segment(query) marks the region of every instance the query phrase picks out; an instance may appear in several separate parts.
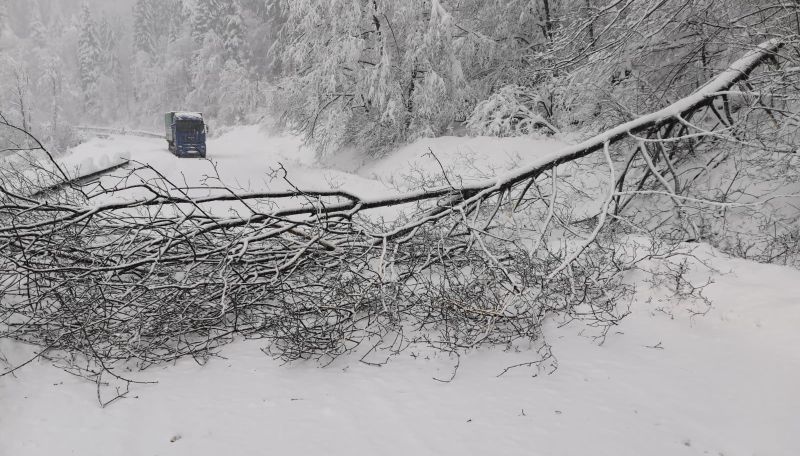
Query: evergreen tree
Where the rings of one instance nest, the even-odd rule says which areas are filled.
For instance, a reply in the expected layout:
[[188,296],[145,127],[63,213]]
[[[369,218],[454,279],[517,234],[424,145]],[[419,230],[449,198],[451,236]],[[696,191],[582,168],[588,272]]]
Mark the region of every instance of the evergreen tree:
[[167,50],[168,45],[178,39],[185,16],[183,1],[179,0],[137,0],[133,9],[133,33],[134,51],[143,52],[155,58],[162,56]]
[[201,45],[205,39],[206,35],[211,31],[216,31],[215,23],[219,16],[220,4],[219,0],[199,0],[193,12],[192,21],[192,36],[197,43]]
[[196,42],[201,45],[206,41],[206,35],[212,31],[221,40],[224,50],[224,60],[230,59],[240,62],[244,61],[247,55],[245,33],[245,26],[241,6],[237,0],[199,0],[192,21],[192,35]]
[[8,6],[7,4],[8,0],[0,0],[0,41],[10,35],[11,31],[8,22]]
[[78,40],[78,51],[79,77],[81,88],[83,93],[84,111],[90,118],[96,117],[97,113],[98,87],[101,71],[101,53],[97,35],[96,24],[92,16],[90,8],[86,1],[81,5],[80,30]]
[[187,98],[187,103],[195,109],[205,112],[210,117],[216,117],[219,111],[219,93],[227,89],[220,85],[220,80],[225,64],[223,57],[224,50],[222,39],[211,29],[206,34],[202,45],[196,54],[192,67],[192,84],[193,90]]
[[133,41],[135,51],[141,51],[154,56],[155,39],[154,32],[152,24],[155,18],[155,12],[153,8],[154,3],[150,0],[137,0],[133,8]]
[[226,55],[226,60],[233,60],[239,63],[243,62],[247,59],[247,55],[245,33],[245,26],[241,7],[237,1],[231,1],[229,2],[223,2],[220,17],[221,22],[218,32],[221,36]]
[[48,44],[48,32],[42,20],[39,2],[34,2],[31,6],[32,13],[30,28],[30,35],[36,45],[43,48]]
[[190,28],[191,20],[191,4],[185,0],[165,0],[161,3],[162,7],[161,13],[167,19],[168,25],[168,37],[170,44],[183,37]]
[[[66,28],[64,19],[61,14],[54,14],[50,20],[48,25],[49,35],[51,38],[58,38],[63,36]],[[53,45],[53,42],[50,42],[51,46]]]
[[107,75],[115,73],[119,70],[119,59],[117,53],[117,48],[119,39],[118,32],[123,26],[117,23],[112,23],[109,18],[104,16],[98,21],[96,21],[94,29],[96,38],[98,63],[102,73]]
[[249,21],[245,18],[248,25],[247,38],[249,48],[259,52],[251,52],[248,61],[251,68],[263,79],[273,82],[281,73],[281,48],[277,45],[284,30],[286,17],[280,4],[280,0],[246,0],[243,6],[249,15]]

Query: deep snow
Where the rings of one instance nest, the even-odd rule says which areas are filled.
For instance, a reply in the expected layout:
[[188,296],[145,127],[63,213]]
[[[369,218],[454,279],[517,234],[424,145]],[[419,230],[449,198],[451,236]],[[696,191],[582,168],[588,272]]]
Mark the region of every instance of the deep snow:
[[[504,367],[535,359],[535,353],[486,350],[462,356],[456,377],[449,384],[434,380],[450,378],[457,359],[411,350],[380,367],[367,366],[354,357],[343,357],[325,369],[309,363],[282,365],[264,355],[258,342],[238,342],[223,349],[222,356],[202,367],[189,360],[145,371],[139,377],[159,384],[134,386],[128,397],[102,410],[98,405],[95,386],[40,361],[0,380],[0,456],[56,455],[148,455],[383,454],[614,455],[800,455],[800,271],[728,258],[702,245],[694,253],[718,272],[699,267],[691,273],[696,281],[715,280],[704,290],[713,305],[705,316],[690,316],[695,303],[680,303],[631,276],[640,289],[629,316],[600,346],[578,323],[561,327],[553,321],[545,331],[559,363],[553,374],[522,367],[497,378]],[[432,149],[444,166],[478,179],[492,166],[497,174],[558,146],[554,140],[469,138],[443,138],[421,141],[352,173],[352,161],[321,166],[295,137],[269,137],[254,126],[235,130],[209,142],[209,155],[223,180],[242,189],[255,190],[285,186],[281,180],[265,177],[282,162],[297,186],[342,186],[372,196],[404,186],[391,176],[437,173],[439,164],[426,155]],[[181,159],[169,155],[162,140],[117,136],[79,146],[73,156],[127,154],[134,161],[149,163],[179,182],[197,183],[214,170],[209,161]],[[30,349],[3,341],[1,351],[11,362],[24,360]]]

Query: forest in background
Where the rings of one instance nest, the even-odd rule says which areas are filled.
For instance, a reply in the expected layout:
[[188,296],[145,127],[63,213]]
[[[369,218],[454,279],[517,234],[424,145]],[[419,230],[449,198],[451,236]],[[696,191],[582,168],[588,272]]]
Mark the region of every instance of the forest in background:
[[343,147],[352,147],[375,154],[412,139],[464,132],[501,136],[568,131],[593,133],[662,107],[692,92],[743,52],[767,38],[796,36],[800,29],[797,2],[785,0],[271,0],[136,0],[106,1],[0,0],[0,110],[12,121],[62,149],[74,141],[71,127],[78,124],[158,129],[163,111],[180,109],[203,111],[216,127],[267,122],[301,133],[323,154],[331,154]]
[[216,1],[146,0],[107,2],[28,0],[1,0],[0,5],[0,49],[2,88],[0,110],[17,124],[61,147],[73,144],[72,126],[83,125],[156,129],[162,121],[163,112],[171,110],[202,110],[219,124],[230,125],[255,122],[251,116],[263,114],[266,91],[260,87],[271,78],[269,56],[254,50],[264,48],[272,41],[267,6],[263,1],[229,2]]

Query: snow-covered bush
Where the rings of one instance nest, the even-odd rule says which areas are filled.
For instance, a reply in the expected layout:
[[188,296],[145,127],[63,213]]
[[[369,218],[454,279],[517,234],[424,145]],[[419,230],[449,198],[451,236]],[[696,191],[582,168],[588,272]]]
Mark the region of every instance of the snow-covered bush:
[[467,121],[467,125],[471,133],[478,135],[497,136],[501,137],[530,135],[537,132],[552,133],[557,133],[558,129],[544,117],[549,114],[547,102],[540,97],[538,93],[517,85],[509,85],[503,87],[486,100],[479,103]]

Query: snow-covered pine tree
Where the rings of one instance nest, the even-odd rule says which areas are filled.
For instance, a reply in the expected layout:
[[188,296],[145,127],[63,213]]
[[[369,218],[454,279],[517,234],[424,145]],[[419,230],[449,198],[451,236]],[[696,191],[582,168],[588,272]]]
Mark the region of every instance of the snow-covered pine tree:
[[117,54],[117,50],[119,38],[117,30],[121,29],[121,24],[113,23],[108,17],[104,16],[101,19],[95,22],[95,30],[98,53],[98,64],[100,65],[102,73],[110,76],[119,70],[119,58]]
[[[48,27],[49,35],[50,39],[56,39],[63,36],[65,31],[67,27],[65,20],[62,14],[56,13],[57,14],[52,14],[48,22]],[[55,44],[51,41],[51,45]]]
[[47,28],[43,23],[39,1],[34,1],[31,5],[31,14],[30,35],[34,42],[38,47],[43,48],[47,46],[49,36]]
[[178,39],[184,17],[184,6],[182,0],[136,0],[133,10],[133,33],[134,51],[143,52],[155,59],[167,52],[168,45]]
[[191,9],[193,5],[189,0],[165,0],[159,3],[161,4],[160,14],[164,16],[168,23],[168,37],[169,43],[173,43],[179,39],[189,34],[191,27]]
[[206,39],[206,34],[213,32],[221,39],[224,49],[224,60],[232,59],[238,62],[244,61],[247,55],[245,35],[245,26],[241,6],[237,0],[224,1],[220,0],[199,0],[192,21],[192,35],[197,43],[202,45]]
[[136,0],[133,9],[133,38],[134,50],[137,52],[143,52],[149,55],[155,55],[155,51],[157,36],[157,31],[154,26],[157,12],[154,9],[154,2],[151,0]]
[[224,48],[222,40],[212,29],[205,33],[205,38],[202,45],[195,55],[192,65],[192,78],[191,85],[193,89],[187,97],[187,104],[195,109],[203,111],[208,117],[213,118],[217,117],[220,108],[219,101],[219,94],[226,89],[220,85],[220,79],[225,66],[224,53]]
[[10,37],[12,33],[8,23],[8,0],[0,0],[0,41],[6,40]]
[[249,40],[253,49],[257,49],[261,52],[251,54],[251,63],[262,78],[273,80],[280,75],[281,69],[280,41],[283,34],[286,18],[280,4],[280,0],[256,0],[256,4],[262,7],[256,11],[255,18],[256,27],[249,31]]
[[222,8],[220,12],[220,24],[218,32],[221,36],[226,55],[226,60],[233,60],[240,64],[247,60],[248,52],[246,38],[246,32],[242,9],[238,1],[222,2]]
[[218,12],[220,8],[220,0],[198,0],[192,12],[191,24],[192,22],[191,33],[193,38],[198,44],[202,44],[208,32],[216,29],[215,22],[218,18]]
[[98,96],[98,84],[102,70],[100,45],[98,41],[96,26],[89,4],[84,1],[81,6],[80,29],[78,40],[79,79],[83,95],[83,111],[89,120],[97,120]]
[[98,64],[100,68],[99,91],[99,111],[104,122],[112,122],[124,115],[126,108],[124,103],[130,86],[124,74],[120,60],[120,54],[119,43],[121,36],[120,32],[124,27],[119,18],[103,15],[96,23],[95,27],[98,50]]

